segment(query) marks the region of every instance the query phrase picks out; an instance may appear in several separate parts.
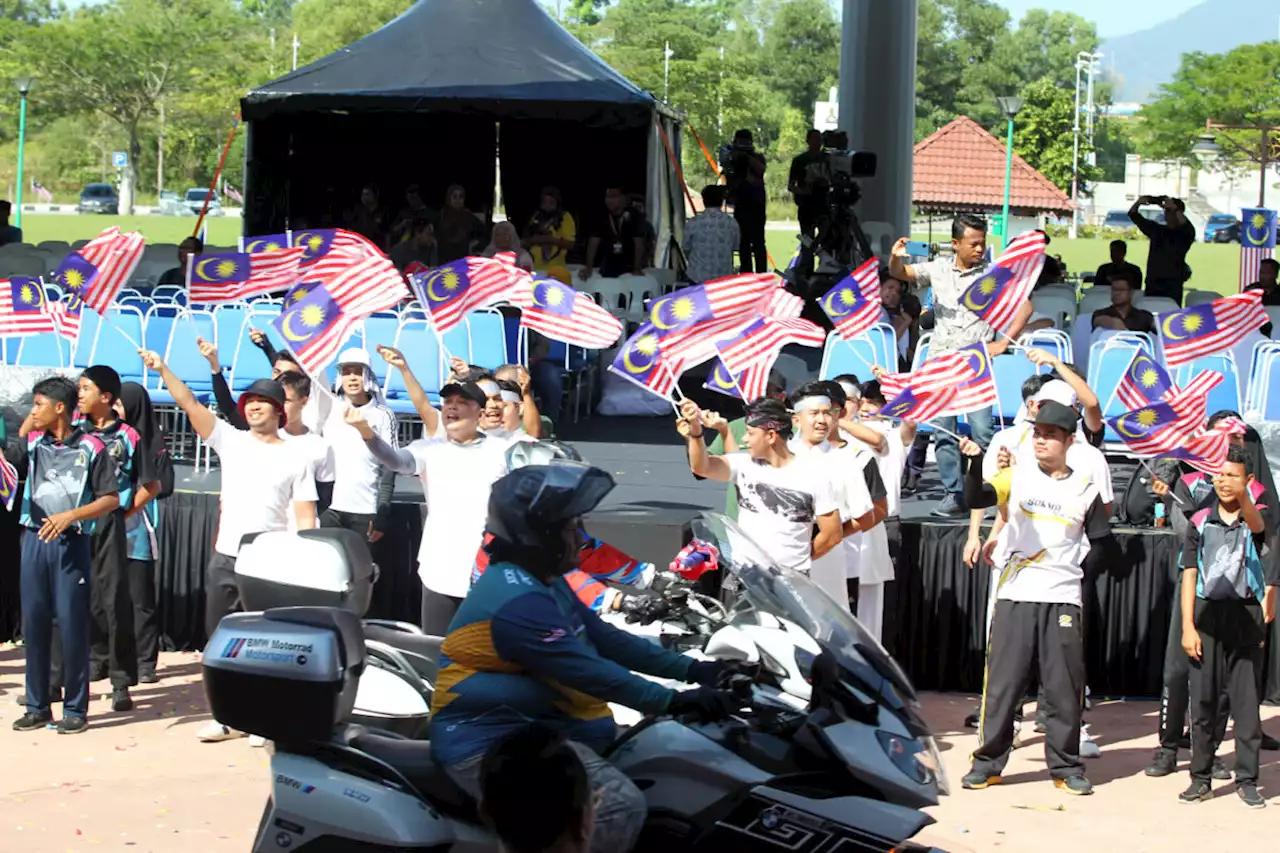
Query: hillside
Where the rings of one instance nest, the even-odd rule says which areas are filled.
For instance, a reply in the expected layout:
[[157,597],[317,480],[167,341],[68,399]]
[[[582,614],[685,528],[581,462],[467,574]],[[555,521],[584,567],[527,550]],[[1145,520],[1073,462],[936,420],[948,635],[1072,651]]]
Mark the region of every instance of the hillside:
[[1114,68],[1116,88],[1115,101],[1146,102],[1153,96],[1160,84],[1170,79],[1178,67],[1181,55],[1188,52],[1221,53],[1240,45],[1277,38],[1280,28],[1280,0],[1259,0],[1246,4],[1227,3],[1222,0],[1206,0],[1176,17],[1144,30],[1109,39],[1100,48],[1105,55],[1102,64],[1109,76]]

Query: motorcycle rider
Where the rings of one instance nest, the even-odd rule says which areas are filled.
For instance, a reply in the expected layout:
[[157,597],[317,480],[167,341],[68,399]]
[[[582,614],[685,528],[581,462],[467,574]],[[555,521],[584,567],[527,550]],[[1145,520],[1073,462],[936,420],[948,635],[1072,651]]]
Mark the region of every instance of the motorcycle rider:
[[576,565],[582,543],[581,516],[595,507],[615,485],[608,473],[578,462],[557,459],[546,465],[530,465],[507,474],[492,485],[487,526],[495,538],[486,547],[492,563],[463,601],[442,646],[430,728],[432,755],[460,786],[479,797],[483,754],[492,743],[529,722],[539,722],[563,733],[583,761],[597,801],[591,851],[629,851],[635,843],[646,815],[645,799],[632,782],[595,752],[613,741],[617,729],[606,703],[615,702],[648,713],[695,714],[705,719],[724,718],[736,705],[728,695],[707,686],[679,693],[632,672],[712,686],[732,667],[726,661],[694,661],[606,624],[577,598],[562,576]]

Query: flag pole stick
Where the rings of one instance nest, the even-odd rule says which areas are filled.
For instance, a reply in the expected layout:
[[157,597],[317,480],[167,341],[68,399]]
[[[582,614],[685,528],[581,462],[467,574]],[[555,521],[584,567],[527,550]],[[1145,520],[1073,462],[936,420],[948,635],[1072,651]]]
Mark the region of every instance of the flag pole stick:
[[849,348],[856,358],[870,370],[874,377],[875,370],[875,366],[868,362],[858,351],[853,345],[853,342],[844,338],[840,338]]
[[100,318],[111,326],[130,344],[136,349],[142,349],[141,345],[136,341],[115,322],[111,317],[109,311],[105,313],[99,313]]
[[[1151,476],[1153,480],[1159,479],[1152,468],[1147,463],[1146,459],[1138,459],[1141,465]],[[1172,486],[1170,486],[1169,493],[1173,498],[1175,502],[1181,505],[1186,504],[1175,493]]]
[[670,376],[673,382],[673,390],[675,393],[677,399],[682,402],[686,398],[679,386],[678,382],[678,378],[670,366],[663,360],[662,365]]
[[[957,433],[941,427],[931,420],[922,423],[929,425],[934,430],[951,436],[957,440],[957,442],[961,441],[964,437]],[[896,419],[900,421],[903,419]]]

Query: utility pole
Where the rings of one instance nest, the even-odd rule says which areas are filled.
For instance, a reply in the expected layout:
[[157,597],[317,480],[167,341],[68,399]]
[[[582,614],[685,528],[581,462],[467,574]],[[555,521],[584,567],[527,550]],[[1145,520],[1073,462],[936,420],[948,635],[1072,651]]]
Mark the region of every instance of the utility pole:
[[157,167],[156,178],[157,200],[164,187],[164,138],[165,116],[165,108],[163,100],[158,103],[159,115],[159,123],[157,137]]
[[292,38],[292,70],[297,70],[298,64],[298,51],[300,44],[295,31]]
[[1072,217],[1069,236],[1072,240],[1078,237],[1078,231],[1079,211],[1078,206],[1078,192],[1079,178],[1078,174],[1079,160],[1080,108],[1080,93],[1082,62],[1078,57],[1075,66],[1075,92],[1073,120],[1073,163],[1071,196],[1072,204]]
[[668,40],[664,47],[664,102],[669,103],[669,83],[670,61],[673,54]]
[[724,47],[720,45],[719,52],[719,58],[720,62],[719,69],[718,104],[718,114],[717,125],[719,138],[723,139],[723,120],[724,112],[723,81],[724,77],[723,70],[725,51]]

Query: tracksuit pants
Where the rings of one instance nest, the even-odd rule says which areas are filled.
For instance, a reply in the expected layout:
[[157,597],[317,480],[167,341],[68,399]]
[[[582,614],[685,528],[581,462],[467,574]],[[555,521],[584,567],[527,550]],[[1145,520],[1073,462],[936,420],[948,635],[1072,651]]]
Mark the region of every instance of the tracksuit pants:
[[1262,735],[1259,711],[1258,672],[1263,662],[1263,643],[1267,634],[1261,607],[1256,601],[1236,600],[1199,600],[1195,602],[1194,621],[1201,638],[1202,652],[1200,661],[1190,661],[1192,729],[1190,774],[1193,779],[1209,783],[1217,742],[1218,725],[1222,718],[1222,693],[1227,692],[1234,721],[1236,766],[1235,779],[1238,784],[1256,784]]
[[369,524],[375,520],[375,514],[362,514],[336,510],[330,507],[321,514],[318,520],[320,527],[329,528],[344,528],[355,532],[367,541],[369,534]]
[[153,560],[129,559],[126,564],[126,579],[133,616],[133,625],[138,669],[140,673],[154,674],[157,666],[159,647],[159,628],[154,578],[155,564]]
[[42,714],[50,711],[50,685],[53,621],[56,617],[63,651],[64,715],[84,718],[89,703],[90,609],[92,566],[90,537],[79,533],[67,533],[50,542],[43,542],[32,527],[22,530],[20,578],[22,622],[26,657],[26,692],[28,712]]
[[[1183,733],[1187,728],[1189,703],[1191,698],[1190,688],[1191,660],[1182,647],[1181,576],[1181,571],[1175,586],[1164,666],[1159,735],[1160,747],[1176,754]],[[1217,720],[1213,728],[1213,742],[1214,750],[1224,740],[1230,711],[1227,695],[1225,689],[1220,697]]]
[[224,616],[242,609],[240,596],[235,576],[236,558],[215,551],[206,567],[205,598],[206,638],[211,636]]
[[979,735],[980,745],[973,755],[973,770],[997,777],[1003,771],[1013,746],[1015,715],[1020,708],[1034,672],[1039,671],[1046,713],[1045,759],[1052,778],[1064,779],[1084,772],[1079,750],[1085,674],[1081,609],[1078,605],[1000,600],[996,605],[991,627]]
[[99,671],[106,666],[113,690],[138,684],[138,651],[135,637],[133,605],[127,573],[127,548],[122,514],[117,510],[97,519],[92,537],[93,581],[90,602],[91,623],[90,630],[92,668]]

